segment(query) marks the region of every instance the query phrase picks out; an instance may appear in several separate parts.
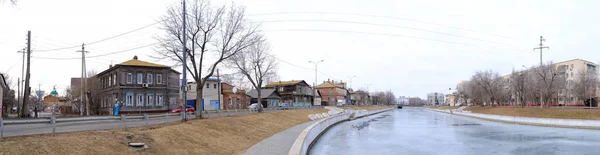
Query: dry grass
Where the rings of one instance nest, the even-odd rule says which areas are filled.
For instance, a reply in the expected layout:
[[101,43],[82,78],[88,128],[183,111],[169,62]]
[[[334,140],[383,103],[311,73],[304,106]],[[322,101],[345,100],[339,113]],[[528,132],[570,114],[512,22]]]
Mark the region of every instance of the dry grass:
[[[40,135],[13,137],[0,140],[0,154],[62,154],[110,154],[114,155],[121,154],[208,154],[212,155],[225,154],[241,154],[258,142],[286,129],[308,121],[307,114],[327,112],[325,109],[307,109],[305,110],[289,110],[256,114],[188,121],[184,123],[173,123],[144,127],[110,130],[90,131],[58,134],[54,136],[50,135]],[[130,150],[126,145],[127,141],[124,137],[128,135],[133,135],[136,142],[145,142],[150,148],[139,152]]]
[[572,119],[583,119],[596,120],[600,120],[600,109],[570,109],[548,108],[541,109],[537,108],[511,108],[489,107],[469,107],[465,109],[474,113],[492,114],[496,115],[517,116],[526,117],[549,118]]
[[443,110],[450,109],[457,109],[461,107],[459,106],[432,106],[428,108],[435,109]]
[[366,110],[370,111],[373,110],[377,110],[389,108],[394,108],[394,106],[343,106],[345,107],[341,107],[339,108],[346,109],[362,110]]

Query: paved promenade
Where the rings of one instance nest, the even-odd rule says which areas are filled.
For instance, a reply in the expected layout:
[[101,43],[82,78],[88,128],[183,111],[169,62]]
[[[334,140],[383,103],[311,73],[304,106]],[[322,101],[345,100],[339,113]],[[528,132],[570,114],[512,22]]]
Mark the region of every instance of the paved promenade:
[[298,136],[304,129],[312,124],[317,121],[310,121],[293,127],[286,130],[278,133],[256,144],[247,150],[243,155],[286,155],[289,151],[294,142]]

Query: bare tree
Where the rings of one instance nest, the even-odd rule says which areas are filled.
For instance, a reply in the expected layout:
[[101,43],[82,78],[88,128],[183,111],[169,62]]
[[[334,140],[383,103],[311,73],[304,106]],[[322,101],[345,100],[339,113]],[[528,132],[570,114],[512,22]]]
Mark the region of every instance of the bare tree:
[[[245,76],[247,80],[251,83],[253,88],[256,89],[258,94],[257,101],[260,104],[262,104],[261,100],[261,88],[266,80],[276,77],[276,68],[277,64],[272,56],[269,55],[270,48],[266,40],[262,39],[257,42],[242,52],[232,57],[231,62],[233,67],[237,69],[239,73]],[[258,106],[258,111],[262,113],[262,106]]]
[[[181,14],[183,8],[179,5],[170,7],[163,19],[162,28],[166,34],[157,38],[160,43],[157,49],[158,59],[168,59],[173,61],[180,65],[184,62],[182,53],[188,54],[189,60],[185,61],[187,64],[186,70],[190,73],[194,81],[199,85],[204,85],[209,77],[213,76],[215,70],[219,64],[246,49],[259,39],[256,34],[257,26],[252,25],[246,20],[245,13],[245,8],[232,5],[228,7],[225,5],[218,7],[213,7],[208,0],[195,0],[187,9],[186,18],[189,19],[186,26],[188,29],[183,33]],[[196,92],[196,100],[201,103],[204,87],[197,87]],[[181,52],[183,48],[183,34],[188,39],[186,52]],[[201,105],[197,104],[195,109],[201,109]],[[201,113],[196,113],[197,117],[201,119]],[[215,60],[212,62],[206,62],[209,60]],[[208,68],[204,67],[208,64]]]
[[385,94],[385,100],[384,104],[389,105],[395,104],[396,99],[394,93],[390,90],[388,91],[386,91]]
[[456,88],[458,97],[460,99],[458,99],[459,101],[458,102],[464,105],[465,105],[469,104],[466,102],[470,99],[471,93],[470,87],[471,89],[470,82],[468,81],[464,81],[460,83],[459,83]]
[[519,72],[517,72],[514,70],[513,69],[512,73],[509,78],[510,78],[509,86],[512,93],[511,92],[511,96],[515,96],[517,102],[520,106],[524,106],[526,102],[525,99],[525,92],[526,88],[525,86],[527,77],[527,73],[523,71]]
[[474,83],[471,86],[471,96],[476,97],[489,104],[492,105],[496,104],[499,97],[501,96],[503,87],[503,79],[499,77],[499,74],[490,70],[486,71],[479,71],[475,73],[475,75],[470,80]]
[[565,80],[564,74],[560,74],[557,69],[551,62],[543,65],[536,68],[537,76],[538,80],[536,80],[538,85],[540,96],[543,99],[540,102],[540,109],[552,102],[557,101],[558,97],[558,90],[563,89]]
[[589,102],[590,106],[592,106],[591,101],[592,96],[593,98],[593,94],[595,91],[595,89],[598,84],[598,78],[596,72],[592,70],[583,69],[583,70],[578,71],[577,76],[577,77],[574,82],[574,85],[573,90],[576,95],[578,103],[579,102]]

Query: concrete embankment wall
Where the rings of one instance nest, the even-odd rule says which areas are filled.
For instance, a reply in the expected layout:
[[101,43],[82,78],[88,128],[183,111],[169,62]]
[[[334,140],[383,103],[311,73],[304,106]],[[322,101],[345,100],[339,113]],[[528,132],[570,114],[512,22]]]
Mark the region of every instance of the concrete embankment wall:
[[537,125],[544,126],[566,127],[573,128],[583,128],[596,129],[600,129],[600,120],[592,120],[570,119],[564,119],[542,118],[521,117],[515,116],[508,116],[498,115],[484,114],[474,113],[463,111],[464,112],[453,110],[449,110],[429,109],[429,110],[446,113],[457,115],[477,118],[503,122],[519,124]]
[[[351,113],[344,112],[340,114],[334,115],[330,117],[324,118],[314,123],[303,130],[298,137],[290,149],[289,155],[303,155],[307,154],[310,149],[319,137],[331,127],[341,122],[349,120]],[[357,118],[372,115],[387,111],[394,109],[393,107],[389,109],[385,109],[381,110],[371,111],[367,113],[355,113],[353,117]]]

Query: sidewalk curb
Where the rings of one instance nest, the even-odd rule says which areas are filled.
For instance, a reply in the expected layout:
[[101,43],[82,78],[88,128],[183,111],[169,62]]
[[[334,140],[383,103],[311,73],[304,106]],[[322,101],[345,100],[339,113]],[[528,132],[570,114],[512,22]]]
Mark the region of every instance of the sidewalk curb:
[[[296,139],[292,146],[291,147],[289,152],[288,155],[302,155],[307,154],[314,145],[323,134],[327,132],[330,128],[340,123],[351,120],[349,119],[351,118],[344,118],[329,125],[322,130],[317,135],[313,140],[309,140],[308,146],[305,146],[305,145],[308,135],[312,130],[314,128],[321,123],[332,119],[338,117],[350,116],[350,114],[341,114],[336,116],[323,119],[320,120],[312,124],[303,130]],[[355,119],[373,115],[393,110],[394,108],[388,108],[390,109],[385,109],[379,110],[376,112],[371,113],[364,115],[356,117],[355,118]]]
[[[473,118],[491,121],[498,122],[514,124],[522,125],[539,126],[547,127],[568,128],[583,129],[600,130],[600,126],[589,126],[567,125],[554,124],[540,123],[536,123],[519,121],[516,120],[523,117],[511,116],[498,115],[484,114],[474,113],[472,114],[484,115],[494,117],[513,117],[512,121],[482,117],[477,116],[465,115],[465,113],[461,112],[446,111],[446,110],[431,109],[427,108],[427,110],[437,112],[444,113],[452,115],[456,115],[460,116]],[[580,120],[556,119],[548,118],[527,118],[530,119],[542,119],[550,121],[548,122],[557,121],[582,121]],[[583,120],[586,121],[598,121],[596,120]]]

